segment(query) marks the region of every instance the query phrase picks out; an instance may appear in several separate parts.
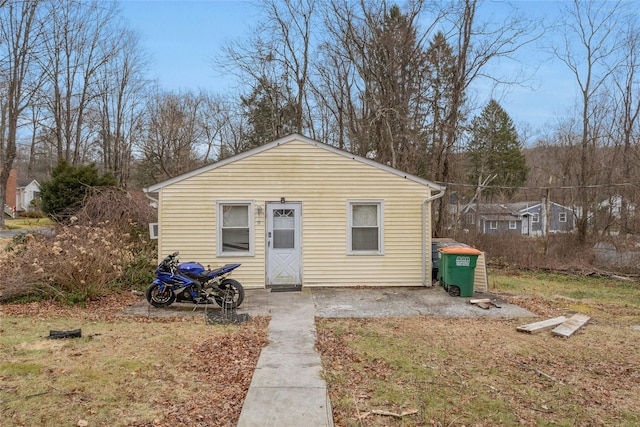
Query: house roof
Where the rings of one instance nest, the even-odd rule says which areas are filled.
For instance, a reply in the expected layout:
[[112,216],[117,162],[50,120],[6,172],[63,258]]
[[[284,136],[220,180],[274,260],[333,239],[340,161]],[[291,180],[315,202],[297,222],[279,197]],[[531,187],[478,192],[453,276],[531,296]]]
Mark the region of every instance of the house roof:
[[40,185],[38,181],[34,179],[32,180],[28,180],[21,182],[23,183],[18,183],[17,189],[23,189],[33,184],[37,187],[40,188]]
[[[518,217],[532,214],[531,209],[539,209],[541,202],[521,202],[501,204],[480,204],[480,208],[479,211],[480,215],[497,217],[501,216],[508,217]],[[573,210],[572,208],[561,205],[551,201],[551,204],[568,210]],[[473,207],[474,211],[476,208],[474,205]]]
[[294,133],[269,143],[225,159],[178,176],[155,184],[144,189],[145,192],[156,192],[164,187],[184,180],[200,174],[235,162],[251,156],[293,141],[297,141],[312,145],[317,147],[388,172],[426,186],[438,191],[444,191],[446,187],[437,184],[432,182],[365,158],[348,152],[318,141]]

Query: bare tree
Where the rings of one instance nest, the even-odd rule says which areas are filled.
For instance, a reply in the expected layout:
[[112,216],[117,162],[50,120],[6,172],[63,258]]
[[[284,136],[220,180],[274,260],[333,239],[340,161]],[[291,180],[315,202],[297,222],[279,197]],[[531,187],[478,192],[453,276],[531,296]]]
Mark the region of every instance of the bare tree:
[[107,66],[117,53],[116,46],[112,42],[115,30],[112,24],[117,14],[117,4],[113,2],[100,3],[76,1],[64,1],[50,4],[51,17],[47,23],[46,51],[40,57],[47,74],[46,90],[44,99],[48,100],[48,106],[52,120],[50,135],[54,138],[51,142],[56,148],[59,159],[63,159],[73,164],[78,164],[88,160],[82,157],[87,151],[91,136],[87,118],[94,101],[99,94],[95,83],[101,69]]
[[139,148],[144,157],[144,163],[147,175],[155,181],[171,178],[196,168],[202,166],[201,153],[203,146],[207,146],[206,134],[200,117],[203,101],[202,97],[189,93],[184,94],[164,92],[158,92],[149,101],[147,105],[147,116],[144,137]]
[[253,134],[253,146],[291,132],[309,132],[313,134],[313,123],[308,114],[310,110],[307,103],[309,88],[309,74],[313,23],[316,0],[289,0],[285,1],[271,0],[262,3],[265,18],[256,29],[253,36],[247,40],[228,44],[223,50],[223,54],[217,65],[227,72],[237,75],[248,89],[242,98],[246,114],[250,116],[249,127],[254,127],[253,133],[250,129],[244,129]]
[[634,208],[640,201],[636,185],[631,185],[632,181],[638,182],[639,178],[637,172],[640,168],[640,158],[637,151],[640,135],[640,121],[638,120],[640,112],[640,27],[635,19],[630,19],[627,24],[621,49],[623,61],[614,74],[614,82],[617,101],[613,113],[617,127],[616,139],[622,147],[619,159],[622,169],[621,181],[626,185],[619,189],[620,205],[620,230],[623,236],[640,231],[636,228],[638,221],[633,219],[636,214]]
[[96,88],[97,97],[94,103],[95,107],[94,114],[89,114],[89,119],[97,130],[92,133],[96,139],[96,144],[100,152],[104,171],[113,173],[118,181],[119,185],[126,186],[130,175],[130,169],[133,156],[133,146],[141,138],[144,109],[146,98],[144,72],[147,65],[147,60],[140,48],[139,37],[136,33],[123,29],[111,40],[112,48],[116,53],[110,61],[97,71]]
[[[8,1],[0,6],[0,39],[1,59],[0,66],[0,88],[4,101],[2,105],[2,117],[0,123],[0,198],[4,204],[6,198],[7,182],[16,154],[16,142],[18,129],[23,112],[29,105],[41,82],[41,70],[34,61],[41,46],[43,34],[42,22],[44,21],[42,3],[38,1]],[[0,228],[4,228],[4,212],[0,217]]]
[[[517,84],[517,80],[504,79],[498,76],[491,76],[486,73],[487,65],[498,59],[508,60],[520,49],[538,39],[544,33],[544,27],[530,18],[514,13],[509,13],[503,22],[478,20],[476,14],[477,0],[464,0],[450,6],[453,12],[446,15],[451,18],[453,31],[450,36],[451,44],[454,48],[455,64],[451,93],[446,116],[442,117],[443,137],[443,154],[439,170],[442,175],[431,178],[446,183],[450,179],[453,148],[459,143],[465,116],[464,110],[467,92],[472,83],[481,78],[486,78],[499,85]],[[446,232],[447,221],[446,208],[447,198],[441,198],[436,201],[435,235],[442,235]]]
[[566,19],[563,23],[564,35],[564,46],[554,48],[555,56],[562,61],[574,77],[580,91],[579,107],[581,120],[578,181],[579,191],[578,203],[580,212],[576,222],[579,241],[584,244],[588,232],[589,214],[594,209],[597,197],[595,192],[589,187],[597,183],[595,174],[598,170],[593,165],[594,158],[593,154],[600,143],[601,135],[597,133],[599,123],[595,119],[594,110],[600,90],[605,87],[619,61],[620,46],[615,33],[618,22],[618,14],[620,10],[620,3],[604,2],[582,2],[575,0],[563,10]]
[[[333,0],[324,15],[328,36],[321,48],[322,59],[318,68],[319,81],[316,87],[317,102],[326,113],[326,119],[333,120],[333,125],[324,127],[336,130],[338,147],[347,147],[353,152],[417,174],[422,129],[427,111],[425,95],[428,91],[426,76],[426,60],[424,40],[429,31],[420,29],[419,23],[425,12],[424,2],[410,2],[400,7],[383,2],[373,2],[361,1],[357,3],[340,0]],[[436,15],[431,26],[441,18]]]
[[221,97],[211,93],[201,92],[200,97],[202,100],[200,111],[200,120],[202,128],[202,148],[200,151],[200,162],[207,163],[220,159],[222,155],[222,134],[224,127],[229,125],[229,116],[227,104]]

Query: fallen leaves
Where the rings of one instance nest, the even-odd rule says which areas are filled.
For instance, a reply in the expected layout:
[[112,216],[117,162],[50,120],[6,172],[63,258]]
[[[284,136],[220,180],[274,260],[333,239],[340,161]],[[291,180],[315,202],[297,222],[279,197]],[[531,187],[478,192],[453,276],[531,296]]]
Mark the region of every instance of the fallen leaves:
[[[111,346],[124,356],[118,362],[127,367],[122,377],[121,394],[127,403],[112,407],[113,411],[132,411],[137,399],[141,406],[155,408],[151,415],[141,416],[135,412],[128,412],[126,425],[137,427],[236,426],[261,350],[267,343],[268,317],[255,317],[249,322],[221,327],[204,324],[204,319],[191,317],[157,318],[120,316],[125,308],[140,301],[140,297],[127,293],[115,293],[99,300],[90,302],[84,307],[67,305],[54,301],[45,301],[22,304],[0,304],[2,316],[50,321],[60,318],[71,319],[71,324],[88,328],[88,338],[96,324],[106,324],[108,329],[97,337],[93,350],[98,357]],[[87,346],[66,340],[42,340],[15,345],[16,351],[45,349],[48,355],[63,345],[67,349],[66,362],[79,363],[91,355]],[[196,326],[204,331],[200,338],[190,330],[183,333],[190,338],[182,341],[179,333],[161,340],[152,332],[146,332],[144,344],[124,338],[117,333],[122,327],[141,331],[152,331],[156,322],[163,329],[165,322],[178,332],[181,324],[190,329]],[[159,358],[148,364],[149,370],[136,356],[140,348],[153,348],[158,354],[162,351],[178,355],[179,363],[164,363],[165,359]],[[58,392],[52,393],[52,399],[62,396],[62,401],[76,405],[86,405],[91,392],[72,389],[62,394]],[[86,426],[95,424],[87,411],[66,425]],[[66,375],[65,370],[53,371],[46,369],[43,374],[50,380]],[[149,389],[133,390],[129,384],[140,384],[141,379],[149,382]],[[155,347],[148,347],[149,343],[154,343]],[[93,395],[96,405],[98,399]]]
[[135,423],[131,426],[142,427],[158,426],[163,427],[212,426],[236,426],[261,349],[267,344],[266,331],[270,319],[263,317],[254,317],[250,323],[245,323],[239,326],[240,331],[226,336],[222,339],[210,339],[191,349],[184,355],[189,367],[185,373],[189,380],[198,383],[199,393],[191,395],[188,401],[177,401],[168,396],[157,405],[164,418],[156,418],[153,422]]

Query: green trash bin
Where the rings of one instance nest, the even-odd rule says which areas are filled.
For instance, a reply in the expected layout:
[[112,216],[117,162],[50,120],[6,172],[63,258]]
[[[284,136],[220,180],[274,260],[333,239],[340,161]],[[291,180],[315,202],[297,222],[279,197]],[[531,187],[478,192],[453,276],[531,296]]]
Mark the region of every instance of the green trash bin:
[[474,248],[458,246],[452,246],[437,249],[440,253],[439,279],[439,283],[451,296],[472,297],[474,292],[474,276],[477,259],[481,252]]

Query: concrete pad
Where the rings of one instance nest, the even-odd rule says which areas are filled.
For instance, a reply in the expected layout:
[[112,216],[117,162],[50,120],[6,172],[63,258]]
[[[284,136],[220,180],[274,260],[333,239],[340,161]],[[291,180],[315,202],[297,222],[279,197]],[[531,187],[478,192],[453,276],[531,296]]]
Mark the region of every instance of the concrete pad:
[[331,405],[325,387],[316,388],[310,387],[303,388],[291,387],[272,387],[268,388],[258,387],[250,387],[237,426],[242,427],[299,427],[303,426],[322,427],[329,427],[333,426]]
[[265,352],[260,355],[259,360],[253,375],[250,387],[261,387],[268,388],[272,387],[315,388],[324,388],[326,391],[326,384],[321,375],[322,372],[319,355],[315,353],[277,354],[270,354]]
[[[501,309],[493,307],[489,310],[484,310],[467,302],[469,298],[451,297],[445,290],[438,286],[429,288],[424,287],[370,288],[320,288],[311,290],[316,311],[316,316],[330,318],[368,318],[391,317],[437,316],[446,317],[501,317],[505,318],[524,317],[536,317],[533,313],[514,305],[500,300]],[[476,293],[478,298],[497,298],[494,294]]]
[[316,341],[316,333],[312,330],[306,330],[302,331],[281,331],[277,333],[271,333],[274,331],[270,331],[269,336],[269,347],[273,352],[280,353],[294,353],[299,352],[301,348],[304,349],[314,348]]

